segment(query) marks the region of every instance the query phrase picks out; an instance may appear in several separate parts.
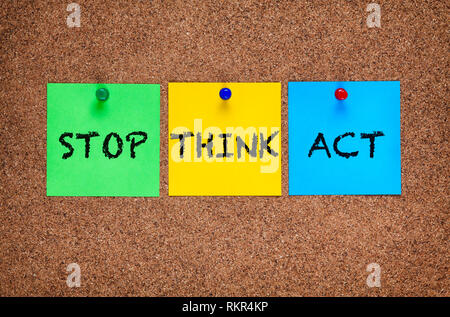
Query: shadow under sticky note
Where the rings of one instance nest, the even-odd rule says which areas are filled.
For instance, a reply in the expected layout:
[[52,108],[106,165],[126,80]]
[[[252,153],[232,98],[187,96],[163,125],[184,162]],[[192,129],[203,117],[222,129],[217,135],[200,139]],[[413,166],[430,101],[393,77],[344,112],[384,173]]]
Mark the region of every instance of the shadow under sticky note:
[[[48,83],[47,88],[47,196],[159,196],[160,96],[160,86],[152,84],[68,84]],[[106,101],[100,101],[95,97],[98,88],[106,88],[110,94]]]
[[[368,81],[366,82],[290,82],[288,88],[289,128],[289,195],[379,195],[388,194],[397,195],[401,194],[400,116],[400,81]],[[344,100],[335,99],[335,90],[341,87],[347,91],[348,97]]]
[[[247,195],[281,195],[281,153],[280,149],[281,105],[281,83],[169,83],[169,196],[209,196],[220,195],[224,196]],[[231,97],[227,100],[221,99],[220,90],[228,87],[231,91]]]

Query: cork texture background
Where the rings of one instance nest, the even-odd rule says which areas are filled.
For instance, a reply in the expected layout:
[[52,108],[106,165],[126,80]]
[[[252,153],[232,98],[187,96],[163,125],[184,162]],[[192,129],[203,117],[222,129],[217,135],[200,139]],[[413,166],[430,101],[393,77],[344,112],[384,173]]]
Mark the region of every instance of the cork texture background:
[[[449,135],[448,131],[449,7],[447,1],[377,1],[381,6],[381,28],[369,29],[366,25],[368,1],[245,1],[223,0],[209,1],[75,1],[81,5],[81,28],[69,28],[66,23],[68,1],[5,1],[0,2],[1,47],[0,64],[0,169],[0,295],[5,296],[415,296],[449,296]],[[47,82],[102,83],[161,83],[161,173],[159,198],[46,197],[46,86]],[[282,197],[168,197],[168,117],[167,84],[174,81],[236,82],[282,82]],[[287,81],[330,81],[401,80],[402,196],[288,196],[288,134]],[[373,261],[381,265],[381,288],[368,288],[366,266]],[[81,288],[68,288],[66,266],[74,261],[81,266]]]

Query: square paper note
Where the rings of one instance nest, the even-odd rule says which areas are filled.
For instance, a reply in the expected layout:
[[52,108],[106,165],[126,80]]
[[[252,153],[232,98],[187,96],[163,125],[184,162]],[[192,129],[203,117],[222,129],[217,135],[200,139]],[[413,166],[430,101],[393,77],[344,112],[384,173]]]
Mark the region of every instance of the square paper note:
[[[288,104],[289,114],[289,195],[356,195],[401,194],[400,119],[400,83],[396,81],[378,81],[376,82],[290,82],[288,89],[289,99]],[[346,91],[347,98],[339,101],[334,92],[341,87]]]
[[159,132],[160,112],[159,85],[137,84],[47,84],[47,196],[159,196]]
[[[178,196],[201,195],[281,195],[280,131],[281,121],[281,83],[169,83],[169,195]],[[228,88],[232,95],[228,100],[225,92],[221,97],[220,93],[223,88]]]

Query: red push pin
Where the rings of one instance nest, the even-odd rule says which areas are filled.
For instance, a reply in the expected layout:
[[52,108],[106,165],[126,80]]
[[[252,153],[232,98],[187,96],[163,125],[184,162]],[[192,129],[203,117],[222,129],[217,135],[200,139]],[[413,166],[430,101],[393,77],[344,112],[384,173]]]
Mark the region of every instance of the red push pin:
[[348,97],[348,93],[342,88],[338,88],[335,92],[335,97],[339,100],[344,100]]

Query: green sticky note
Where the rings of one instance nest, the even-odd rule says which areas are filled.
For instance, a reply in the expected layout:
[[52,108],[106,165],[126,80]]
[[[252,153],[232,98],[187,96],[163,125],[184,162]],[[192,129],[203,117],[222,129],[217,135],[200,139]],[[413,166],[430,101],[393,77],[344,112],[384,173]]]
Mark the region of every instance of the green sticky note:
[[47,196],[118,196],[147,197],[159,196],[159,172],[160,118],[160,86],[153,84],[76,84],[48,83],[47,88]]

